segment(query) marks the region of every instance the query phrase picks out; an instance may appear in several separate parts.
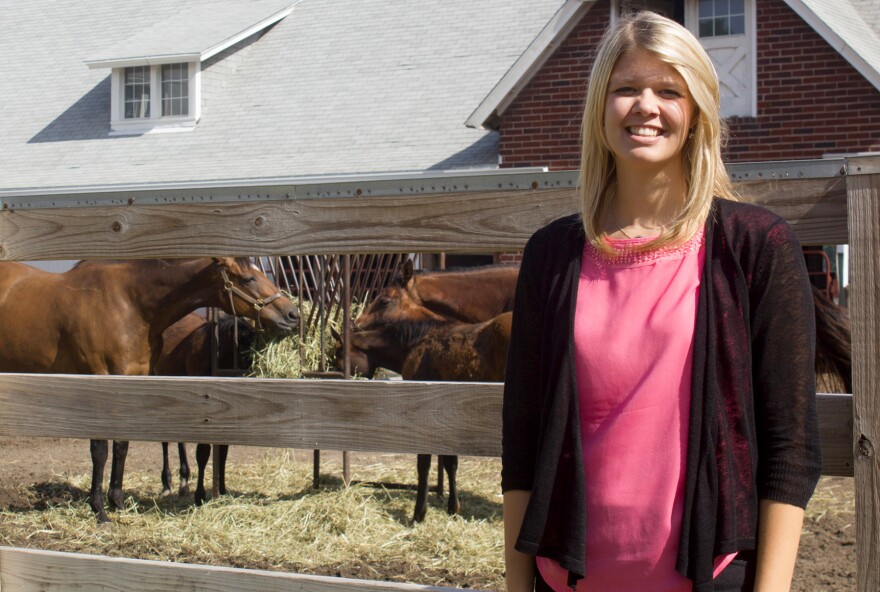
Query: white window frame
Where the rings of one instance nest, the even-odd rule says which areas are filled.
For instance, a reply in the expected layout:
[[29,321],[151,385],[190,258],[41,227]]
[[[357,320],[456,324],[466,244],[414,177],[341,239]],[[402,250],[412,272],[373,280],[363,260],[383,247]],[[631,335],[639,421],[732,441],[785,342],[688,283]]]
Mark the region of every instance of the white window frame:
[[[193,130],[200,117],[200,83],[201,69],[199,61],[182,62],[178,60],[173,62],[129,64],[112,68],[111,81],[111,135],[138,135],[157,132],[188,131]],[[161,85],[161,69],[167,63],[188,63],[188,116],[162,116]],[[124,72],[126,67],[147,65],[150,69],[150,117],[125,119],[124,114]]]
[[[758,116],[757,96],[758,92],[757,65],[757,0],[744,0],[745,8],[745,32],[743,36],[748,46],[748,52],[750,63],[749,95],[748,105],[745,109],[733,110],[729,104],[725,104],[723,96],[721,103],[721,113],[723,118],[733,117],[754,118]],[[686,0],[685,7],[685,21],[689,30],[699,39],[699,9],[697,0]],[[717,39],[739,37],[739,35],[729,35],[712,37],[707,39]]]

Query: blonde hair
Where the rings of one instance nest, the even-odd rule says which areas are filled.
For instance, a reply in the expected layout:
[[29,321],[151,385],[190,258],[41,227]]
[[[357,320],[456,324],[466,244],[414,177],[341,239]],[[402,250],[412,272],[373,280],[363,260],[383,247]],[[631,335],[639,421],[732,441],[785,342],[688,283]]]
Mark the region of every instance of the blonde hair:
[[696,108],[693,130],[683,148],[684,173],[687,190],[683,208],[660,236],[644,245],[640,249],[652,249],[688,239],[708,218],[713,196],[736,200],[730,180],[721,157],[721,148],[728,132],[719,112],[720,94],[718,78],[709,56],[695,37],[678,23],[650,11],[643,11],[622,17],[606,31],[599,45],[588,83],[582,127],[582,155],[579,182],[582,200],[582,219],[587,238],[598,249],[607,253],[611,248],[604,242],[603,217],[615,193],[616,183],[615,164],[604,129],[604,116],[606,96],[612,70],[620,57],[635,50],[643,50],[673,67],[683,77]]

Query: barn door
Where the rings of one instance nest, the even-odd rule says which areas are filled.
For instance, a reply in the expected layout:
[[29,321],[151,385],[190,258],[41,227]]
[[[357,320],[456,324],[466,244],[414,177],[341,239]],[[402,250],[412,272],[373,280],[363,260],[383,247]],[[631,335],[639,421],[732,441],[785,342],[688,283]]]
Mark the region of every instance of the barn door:
[[755,26],[755,0],[695,0],[687,3],[686,25],[699,39],[713,61],[721,87],[722,103],[721,108],[722,116],[757,117]]

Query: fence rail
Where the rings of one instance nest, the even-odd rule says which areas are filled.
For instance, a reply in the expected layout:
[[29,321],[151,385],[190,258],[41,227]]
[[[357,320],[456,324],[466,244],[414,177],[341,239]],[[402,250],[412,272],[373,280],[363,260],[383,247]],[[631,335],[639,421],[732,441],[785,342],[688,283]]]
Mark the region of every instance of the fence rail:
[[[574,209],[572,173],[499,173],[438,182],[422,179],[354,181],[312,188],[265,184],[252,190],[246,187],[191,187],[88,191],[67,195],[0,196],[0,260],[136,258],[217,255],[250,255],[423,252],[485,252],[520,249],[533,229]],[[500,386],[494,385],[363,383],[330,384],[326,382],[62,376],[61,375],[0,375],[0,433],[12,435],[55,435],[156,440],[219,440],[223,442],[362,450],[425,451],[497,455],[500,426]],[[855,372],[855,397],[819,395],[826,474],[856,474],[858,592],[880,590],[880,463],[875,449],[880,445],[880,351],[877,309],[880,292],[880,158],[776,164],[770,163],[732,167],[744,198],[766,205],[790,221],[804,244],[850,243],[853,256],[851,277]],[[78,584],[95,581],[90,570],[95,558],[6,549],[0,550],[0,579],[4,591],[80,589]],[[155,583],[177,581],[181,566],[159,564],[141,572],[143,562],[121,560],[133,569],[105,576],[111,584],[130,577],[126,590],[168,589]],[[261,590],[262,578],[249,571],[238,588]],[[215,575],[192,575],[194,589],[212,589]],[[335,581],[346,589],[376,589],[372,583]],[[78,202],[79,208],[58,206],[62,199]],[[88,409],[102,409],[102,417],[89,416]],[[169,414],[168,404],[181,411]]]
[[[501,383],[252,379],[0,374],[0,420],[4,435],[109,439],[143,441],[193,441],[258,446],[382,452],[501,456]],[[852,397],[848,395],[818,394],[818,400],[825,474],[853,476]]]
[[184,590],[188,592],[217,592],[223,590],[235,590],[253,592],[290,592],[294,590],[315,592],[461,592],[454,588],[450,588],[265,571],[83,555],[79,554],[0,547],[0,580],[3,592],[57,592],[76,591],[165,592],[172,590]]

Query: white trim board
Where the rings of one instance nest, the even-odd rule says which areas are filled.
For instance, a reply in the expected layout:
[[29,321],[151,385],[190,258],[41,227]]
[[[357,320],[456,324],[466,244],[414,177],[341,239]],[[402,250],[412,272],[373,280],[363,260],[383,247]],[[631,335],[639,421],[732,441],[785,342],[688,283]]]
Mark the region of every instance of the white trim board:
[[495,128],[498,119],[546,62],[581,19],[593,6],[595,0],[566,0],[565,4],[556,13],[466,121],[464,125],[474,128]]

